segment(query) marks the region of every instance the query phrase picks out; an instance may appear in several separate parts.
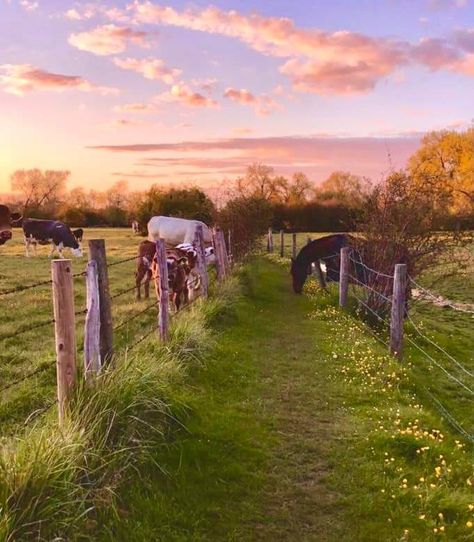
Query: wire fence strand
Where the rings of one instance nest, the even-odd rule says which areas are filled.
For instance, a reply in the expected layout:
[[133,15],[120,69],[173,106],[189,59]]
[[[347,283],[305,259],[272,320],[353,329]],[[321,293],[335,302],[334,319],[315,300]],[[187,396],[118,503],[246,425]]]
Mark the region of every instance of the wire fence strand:
[[0,394],[7,390],[15,386],[20,384],[26,380],[38,374],[43,372],[52,367],[56,364],[56,360],[53,360],[38,367],[34,370],[24,375],[20,378],[16,380],[9,383],[1,388],[0,389]]

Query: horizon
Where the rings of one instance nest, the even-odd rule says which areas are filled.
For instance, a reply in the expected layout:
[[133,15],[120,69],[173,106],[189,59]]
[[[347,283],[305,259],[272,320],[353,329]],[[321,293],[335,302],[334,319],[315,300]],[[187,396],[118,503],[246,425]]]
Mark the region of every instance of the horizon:
[[0,0],[0,113],[3,121],[0,131],[0,194],[10,193],[10,176],[16,169],[70,169],[69,188],[106,189],[119,180],[127,180],[131,190],[143,190],[154,184],[211,188],[244,173],[247,164],[258,161],[273,167],[278,175],[302,171],[317,185],[335,170],[345,170],[377,180],[391,167],[399,169],[417,148],[423,133],[441,129],[464,129],[471,126],[474,85],[474,9],[471,0],[363,1],[312,2],[221,0],[212,2],[158,1],[65,2],[58,0]]

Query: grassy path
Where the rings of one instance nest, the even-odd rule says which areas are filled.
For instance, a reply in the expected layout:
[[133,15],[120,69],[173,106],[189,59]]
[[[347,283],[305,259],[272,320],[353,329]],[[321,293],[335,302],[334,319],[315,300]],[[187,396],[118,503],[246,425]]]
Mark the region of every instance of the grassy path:
[[[294,296],[285,270],[262,258],[248,267],[242,278],[245,292],[232,311],[215,323],[216,343],[206,367],[192,374],[189,385],[172,390],[175,402],[186,404],[185,427],[167,448],[156,451],[156,461],[166,475],[154,466],[132,483],[123,496],[118,518],[104,518],[103,540],[216,541],[431,541],[452,532],[458,534],[445,540],[473,540],[470,528],[470,487],[465,486],[472,468],[457,444],[420,427],[434,428],[439,421],[415,403],[403,380],[406,369],[400,369],[346,316],[342,316],[319,298],[318,307],[307,296]],[[320,311],[315,319],[308,316],[316,310]]]
[[317,326],[306,318],[311,305],[307,297],[296,297],[290,291],[288,277],[274,264],[259,261],[244,278],[244,295],[226,322],[217,323],[218,344],[206,369],[193,375],[191,388],[178,392],[192,413],[185,422],[188,430],[167,451],[159,450],[157,460],[168,475],[164,476],[155,471],[131,486],[124,498],[121,520],[113,521],[105,537],[114,540],[164,540],[168,541],[223,540],[334,540],[339,522],[339,498],[326,486],[325,479],[331,467],[330,450],[335,421],[328,387],[325,382],[324,367],[314,348],[317,338]]

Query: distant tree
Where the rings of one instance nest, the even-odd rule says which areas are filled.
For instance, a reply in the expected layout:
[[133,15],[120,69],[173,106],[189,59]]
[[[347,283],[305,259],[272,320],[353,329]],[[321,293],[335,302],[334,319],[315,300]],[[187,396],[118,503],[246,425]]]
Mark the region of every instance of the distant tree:
[[138,208],[136,214],[136,218],[139,222],[142,229],[145,228],[147,223],[152,216],[161,215],[200,220],[209,225],[213,225],[215,217],[217,212],[214,204],[206,194],[202,190],[195,188],[178,189],[174,188],[165,191],[154,184],[145,195],[142,202]]
[[418,187],[426,186],[430,189],[438,207],[454,213],[472,213],[474,209],[474,127],[464,132],[444,131],[431,132],[425,135],[419,148],[409,160],[409,170],[412,181]]
[[277,184],[275,181],[274,172],[273,168],[260,163],[255,163],[248,166],[245,176],[238,178],[236,182],[237,192],[240,197],[247,198],[254,198],[269,201],[275,198],[278,191]]
[[316,189],[316,198],[321,201],[330,201],[336,204],[348,205],[354,207],[361,206],[363,202],[371,191],[371,184],[370,180],[364,177],[358,176],[345,171],[335,171]]
[[69,171],[61,171],[49,170],[43,171],[39,169],[32,169],[28,170],[18,170],[13,173],[10,178],[11,186],[12,191],[20,193],[22,197],[22,203],[25,214],[28,211],[37,211],[47,207],[51,208],[57,206],[64,195],[66,191],[66,183],[70,173]]

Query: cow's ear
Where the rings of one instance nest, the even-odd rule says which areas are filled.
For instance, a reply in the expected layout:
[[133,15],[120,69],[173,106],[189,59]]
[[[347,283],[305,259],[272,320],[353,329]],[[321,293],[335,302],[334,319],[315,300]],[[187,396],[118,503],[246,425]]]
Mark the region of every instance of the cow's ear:
[[23,218],[22,214],[18,213],[11,213],[10,216],[10,222],[13,224],[18,222]]

